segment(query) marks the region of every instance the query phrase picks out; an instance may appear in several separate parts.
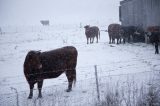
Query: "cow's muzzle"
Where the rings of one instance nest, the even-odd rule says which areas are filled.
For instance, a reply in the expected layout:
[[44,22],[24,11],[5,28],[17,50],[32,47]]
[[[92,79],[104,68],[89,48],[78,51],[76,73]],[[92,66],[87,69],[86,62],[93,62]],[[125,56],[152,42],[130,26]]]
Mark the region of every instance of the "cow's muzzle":
[[42,64],[41,63],[38,67],[38,69],[41,69],[42,68]]

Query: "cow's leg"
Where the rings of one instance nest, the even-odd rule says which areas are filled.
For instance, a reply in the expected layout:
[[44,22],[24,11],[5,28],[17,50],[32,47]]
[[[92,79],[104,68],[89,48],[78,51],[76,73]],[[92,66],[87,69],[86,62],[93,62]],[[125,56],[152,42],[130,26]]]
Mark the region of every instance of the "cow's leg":
[[92,38],[90,36],[90,45],[92,42]]
[[132,35],[133,41],[134,42],[136,42],[136,35],[134,34]]
[[125,38],[123,38],[123,42],[125,45]]
[[111,36],[109,34],[109,44],[111,44]]
[[117,44],[119,44],[119,39],[117,37]]
[[94,41],[94,37],[92,37],[92,44]]
[[109,37],[109,44],[111,44],[111,37]]
[[93,43],[93,38],[91,36],[90,41],[90,43]]
[[155,54],[159,54],[158,46],[158,42],[155,42]]
[[32,99],[33,95],[33,93],[34,83],[29,83],[30,89],[30,93],[28,97],[28,99]]
[[121,43],[121,38],[119,39],[120,41],[120,45]]
[[70,92],[72,89],[72,84],[74,79],[75,81],[76,75],[76,70],[68,70],[67,69],[66,74],[68,81],[68,89],[65,91]]
[[88,43],[89,38],[87,36],[87,45]]
[[37,86],[38,84],[39,95],[38,93],[38,98],[41,98],[42,97],[42,93],[41,92],[43,84],[43,80],[41,81],[36,82],[38,83]]
[[113,43],[113,38],[111,38],[111,43]]
[[112,43],[115,44],[115,40],[116,39],[112,38]]
[[128,42],[129,44],[132,40],[133,42],[133,37],[134,36],[130,35],[128,37]]

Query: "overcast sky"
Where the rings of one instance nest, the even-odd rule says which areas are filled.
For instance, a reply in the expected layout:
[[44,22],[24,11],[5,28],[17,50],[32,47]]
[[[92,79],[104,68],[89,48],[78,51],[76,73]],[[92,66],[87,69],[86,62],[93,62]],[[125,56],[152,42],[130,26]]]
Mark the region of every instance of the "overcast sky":
[[42,20],[50,20],[51,24],[58,23],[71,23],[75,22],[77,23],[91,21],[91,20],[99,22],[106,22],[108,21],[117,22],[119,17],[119,12],[118,8],[120,0],[0,0],[0,26],[7,25],[35,25],[40,24],[39,21]]

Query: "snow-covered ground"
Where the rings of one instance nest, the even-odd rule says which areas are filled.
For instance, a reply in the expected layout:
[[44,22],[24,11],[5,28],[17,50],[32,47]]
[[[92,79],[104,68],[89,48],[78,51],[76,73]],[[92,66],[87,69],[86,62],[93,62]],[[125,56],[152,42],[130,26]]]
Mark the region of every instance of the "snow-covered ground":
[[[122,44],[109,44],[108,33],[101,31],[101,37],[99,43],[86,44],[86,38],[84,32],[84,28],[81,28],[77,25],[72,25],[68,26],[64,25],[55,25],[44,27],[38,26],[24,27],[24,26],[12,28],[4,28],[6,33],[0,35],[0,100],[0,106],[16,106],[18,102],[20,106],[24,105],[28,106],[32,105],[45,106],[79,106],[83,105],[88,106],[93,106],[97,100],[97,96],[95,72],[95,64],[97,67],[98,78],[100,94],[100,99],[102,100],[107,92],[107,89],[114,89],[120,87],[129,88],[126,86],[133,86],[139,88],[139,85],[143,84],[147,86],[150,82],[156,80],[158,83],[159,79],[158,79],[160,68],[160,55],[154,55],[154,46],[150,44],[140,43],[128,44],[130,43]],[[65,74],[63,74],[59,77],[55,79],[49,79],[44,81],[42,99],[37,99],[37,90],[34,91],[34,96],[32,100],[27,99],[29,92],[29,87],[25,79],[23,72],[23,63],[26,55],[28,51],[33,50],[37,50],[46,51],[69,45],[71,45],[76,47],[78,51],[77,76],[77,81],[75,87],[73,87],[73,91],[69,93],[65,92],[68,83]],[[99,29],[103,30],[107,28],[107,26],[99,25]],[[17,89],[18,95],[18,99],[15,91],[13,88]],[[34,87],[37,88],[37,86]]]

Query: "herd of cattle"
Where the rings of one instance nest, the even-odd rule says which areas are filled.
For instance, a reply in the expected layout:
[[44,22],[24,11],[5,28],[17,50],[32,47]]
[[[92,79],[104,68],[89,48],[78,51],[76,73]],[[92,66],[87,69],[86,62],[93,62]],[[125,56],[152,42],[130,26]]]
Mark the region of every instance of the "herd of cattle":
[[145,37],[144,34],[145,36],[145,31],[143,30],[144,29],[138,26],[122,26],[119,24],[110,24],[108,27],[108,32],[110,41],[108,42],[111,43],[115,43],[115,39],[117,39],[117,44],[122,42],[121,41],[122,39],[124,44],[126,41],[131,42],[131,41],[134,42],[143,42],[145,41]]
[[[41,98],[42,96],[41,90],[43,85],[43,81],[44,79],[55,78],[59,76],[63,73],[65,73],[68,80],[68,89],[65,91],[70,92],[72,89],[72,85],[76,80],[76,69],[78,52],[75,47],[71,46],[67,46],[65,47],[45,52],[35,51],[29,51],[27,55],[26,56],[23,67],[24,69],[24,74],[29,85],[30,89],[30,93],[28,98],[31,99],[33,96],[33,92],[34,86],[37,82],[39,92],[38,97]],[[119,24],[111,24],[108,26],[108,30],[104,30],[108,32],[110,41],[108,42],[111,43],[115,43],[115,39],[117,39],[117,44],[120,43],[123,38],[123,43],[132,41],[135,42],[144,42],[145,40],[145,35],[147,35],[152,43],[155,43],[155,53],[159,53],[158,49],[158,45],[160,33],[160,27],[151,27],[147,28],[148,32],[146,32],[140,27],[131,26],[125,27],[127,26],[122,26]],[[88,44],[90,39],[90,43],[93,43],[95,37],[97,38],[97,42],[98,44],[98,39],[100,39],[100,31],[98,27],[96,26],[91,26],[87,25],[83,28],[85,28],[85,33],[87,40],[87,44]]]
[[[109,43],[115,43],[115,40],[117,40],[117,44],[121,43],[122,39],[123,41],[123,43],[128,42],[145,42],[145,39],[150,42],[153,43],[159,41],[160,37],[160,26],[151,26],[146,29],[148,30],[144,30],[141,26],[123,26],[119,24],[111,24],[108,26],[108,30],[104,30],[107,32],[108,32],[109,38]],[[85,28],[85,34],[87,39],[87,43],[88,45],[88,41],[90,38],[90,43],[93,43],[94,39],[95,36],[97,39],[97,43],[98,41],[98,33],[100,37],[100,32],[99,28],[95,26],[91,26],[87,25],[83,28]]]
[[[160,26],[151,26],[146,29],[148,30],[144,30],[141,26],[123,26],[119,24],[111,24],[108,26],[108,30],[104,30],[107,32],[108,32],[109,38],[109,44],[114,43],[115,43],[115,40],[117,40],[117,44],[121,43],[121,42],[125,43],[126,41],[129,42],[149,42],[155,45],[155,54],[159,54],[158,45],[158,44],[160,40]],[[91,26],[87,25],[83,27],[85,28],[85,34],[87,39],[87,43],[88,45],[88,40],[90,40],[90,43],[93,43],[94,41],[95,36],[97,39],[97,44],[98,42],[98,34],[100,39],[100,31],[98,27],[96,26]]]

